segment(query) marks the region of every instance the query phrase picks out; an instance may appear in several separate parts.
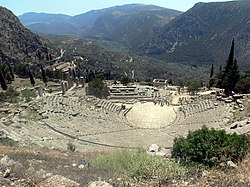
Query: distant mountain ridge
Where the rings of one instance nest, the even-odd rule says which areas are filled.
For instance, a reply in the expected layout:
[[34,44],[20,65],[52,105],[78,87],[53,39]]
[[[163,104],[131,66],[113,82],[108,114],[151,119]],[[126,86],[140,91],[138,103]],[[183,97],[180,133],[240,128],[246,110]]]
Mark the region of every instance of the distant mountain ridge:
[[[158,19],[165,19],[172,18],[180,14],[181,12],[152,5],[134,4],[127,4],[129,5],[116,6],[108,8],[98,10],[94,10],[78,15],[74,16],[70,16],[62,14],[57,14],[35,13],[26,13],[20,16],[19,17],[20,21],[28,28],[32,31],[37,33],[48,34],[63,34],[67,35],[72,34],[76,34],[81,36],[84,35],[93,35],[93,31],[95,31],[94,35],[95,34],[100,35],[106,37],[106,33],[100,33],[98,29],[99,29],[98,24],[102,21],[107,22],[106,18],[119,12],[124,12],[123,16],[127,19],[131,18],[130,22],[133,22],[131,15],[142,14],[143,12],[147,12],[147,14],[153,13],[154,15],[157,11],[159,15]],[[116,26],[110,25],[114,28]],[[117,20],[118,23],[121,20]],[[100,24],[105,24],[104,22]]]
[[48,24],[57,21],[65,21],[71,18],[72,17],[64,14],[54,14],[42,13],[28,12],[30,13],[26,13],[20,16],[19,17],[19,18],[23,24],[27,26],[30,25],[40,23],[46,23]]

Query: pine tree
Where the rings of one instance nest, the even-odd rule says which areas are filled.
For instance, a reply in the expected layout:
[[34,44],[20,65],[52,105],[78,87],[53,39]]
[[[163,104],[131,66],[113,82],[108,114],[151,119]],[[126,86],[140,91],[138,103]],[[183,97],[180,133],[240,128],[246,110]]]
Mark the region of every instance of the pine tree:
[[12,80],[11,76],[8,71],[6,74],[6,79],[8,84],[11,84]]
[[8,64],[9,70],[12,81],[14,81],[15,77],[11,67],[9,62]]
[[234,91],[235,89],[235,87],[237,83],[240,79],[240,74],[238,68],[237,61],[235,58],[232,68],[232,73],[231,77],[232,75],[231,80],[231,90]]
[[7,85],[3,75],[2,71],[0,71],[0,83],[3,90],[7,90]]
[[72,71],[72,75],[74,80],[76,79],[76,72],[74,68]]
[[34,86],[35,84],[35,80],[29,66],[28,67],[28,72],[31,84]]
[[43,82],[45,83],[45,86],[47,86],[47,82],[48,82],[45,71],[44,70],[42,66],[42,64],[40,67],[42,75]]
[[212,78],[214,73],[214,65],[212,65],[210,74],[210,78]]
[[234,61],[234,48],[235,42],[234,44],[234,40],[233,38],[230,51],[229,55],[225,69],[226,73],[227,72],[232,68]]
[[208,84],[209,89],[214,86],[215,82],[215,78],[213,76],[214,71],[214,67],[212,64],[210,75],[209,82],[209,86]]
[[223,79],[222,81],[223,77],[223,73],[222,66],[220,66],[219,71],[219,72],[216,77],[217,81],[217,87],[221,88],[222,87],[222,83]]
[[226,66],[225,67],[220,76],[221,80],[221,85],[219,85],[220,87],[225,89],[225,93],[228,97],[229,96],[231,92],[235,90],[236,83],[238,82],[240,77],[238,69],[237,61],[238,60],[234,59],[234,40],[233,38],[229,55]]

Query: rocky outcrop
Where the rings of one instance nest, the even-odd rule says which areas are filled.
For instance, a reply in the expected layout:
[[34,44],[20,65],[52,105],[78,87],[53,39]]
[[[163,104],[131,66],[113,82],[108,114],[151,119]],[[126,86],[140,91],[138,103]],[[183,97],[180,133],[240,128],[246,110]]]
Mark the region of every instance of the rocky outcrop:
[[108,183],[104,181],[94,181],[96,182],[92,182],[88,184],[88,187],[111,187],[113,186]]
[[80,184],[75,182],[76,181],[73,181],[60,175],[55,175],[45,180],[41,185],[41,187],[56,187],[54,186],[61,187],[76,187],[80,186]]

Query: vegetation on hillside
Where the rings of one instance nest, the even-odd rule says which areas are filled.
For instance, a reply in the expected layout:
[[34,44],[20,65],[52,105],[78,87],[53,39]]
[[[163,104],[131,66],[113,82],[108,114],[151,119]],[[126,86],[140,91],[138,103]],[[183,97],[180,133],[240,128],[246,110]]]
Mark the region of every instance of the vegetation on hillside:
[[0,92],[0,102],[7,102],[14,103],[18,101],[20,93],[16,91],[13,87],[11,87],[11,86],[7,88],[6,91],[2,92]]
[[249,137],[246,135],[228,134],[223,130],[208,129],[207,127],[203,127],[203,128],[192,132],[190,131],[186,138],[182,137],[175,139],[172,152],[172,157],[180,160],[184,163],[188,164],[192,163],[201,164],[210,167],[219,166],[220,163],[224,162],[231,161],[235,162],[242,161],[248,152],[249,148]]
[[9,10],[3,7],[0,7],[0,29],[1,33],[0,42],[0,62],[15,64],[19,64],[29,62],[35,63],[42,60],[45,61],[47,60],[46,57],[53,53],[55,54],[57,47],[49,44],[49,42],[37,35],[33,33],[23,26],[17,17]]
[[153,37],[146,37],[141,44],[137,47],[137,51],[155,56],[159,58],[175,62],[187,64],[194,64],[199,66],[205,64],[209,65],[213,64],[217,66],[223,64],[222,59],[226,59],[226,55],[223,50],[227,45],[228,41],[234,37],[238,44],[237,58],[240,63],[241,61],[241,69],[250,67],[250,58],[248,49],[249,43],[249,39],[248,35],[249,31],[249,24],[250,16],[248,12],[250,12],[250,1],[233,1],[231,2],[202,3],[198,3],[186,12],[177,17],[168,24],[167,24],[162,28],[155,29]]
[[17,91],[16,89],[11,86],[9,86],[6,91],[2,92],[0,92],[0,103],[3,102],[16,103],[20,101],[30,102],[28,101],[30,101],[37,96],[36,91],[37,90],[31,89],[25,89],[21,91]]
[[[171,78],[174,82],[177,82],[185,80],[194,81],[204,81],[208,78],[208,74],[209,68],[205,66],[195,67],[187,65],[172,63],[165,60],[159,60],[154,58],[150,58],[146,56],[136,54],[133,52],[129,52],[125,49],[119,43],[108,41],[103,42],[103,41],[93,39],[89,40],[76,37],[68,36],[47,36],[49,40],[59,47],[65,49],[66,51],[62,60],[67,61],[72,60],[72,57],[78,57],[76,64],[79,69],[80,74],[84,74],[88,70],[97,71],[97,72],[101,71],[105,72],[109,70],[111,71],[111,79],[118,80],[126,74],[131,78],[132,71],[134,71],[134,77],[136,80],[143,81],[147,79],[151,79],[152,80],[156,78],[169,79]],[[78,59],[82,56],[82,60]]]
[[160,157],[154,157],[150,155],[144,150],[136,150],[134,151],[124,150],[122,151],[115,151],[111,153],[103,154],[97,156],[92,158],[91,160],[95,166],[100,167],[98,168],[104,169],[116,175],[117,176],[122,175],[139,180],[140,179],[151,179],[156,177],[160,179],[170,178],[184,175],[189,171],[185,166],[181,166],[180,164],[172,162]]

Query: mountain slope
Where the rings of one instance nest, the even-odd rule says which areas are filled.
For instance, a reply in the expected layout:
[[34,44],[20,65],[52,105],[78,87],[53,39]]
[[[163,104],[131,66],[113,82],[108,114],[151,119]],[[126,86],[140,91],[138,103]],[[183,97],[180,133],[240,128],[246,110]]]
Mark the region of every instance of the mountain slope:
[[48,42],[36,35],[31,32],[22,25],[18,19],[12,12],[5,8],[0,7],[0,63],[1,61],[5,62],[7,58],[11,62],[21,63],[29,61],[30,62],[36,59],[37,53],[39,51],[41,55],[41,58],[45,58],[45,56],[52,50],[47,46],[49,46]]
[[236,56],[238,59],[241,66],[250,66],[250,13],[250,1],[234,1],[236,2],[214,3],[199,3],[189,10],[173,20],[162,29],[155,32],[153,38],[146,38],[142,44],[137,46],[136,50],[144,53],[163,57],[175,62],[202,64],[209,64],[216,63],[220,64],[224,63],[227,58],[232,38],[235,38],[236,42]]
[[109,42],[110,47],[107,47],[107,44],[101,44],[99,40],[88,40],[80,38],[76,36],[45,36],[53,43],[59,47],[66,50],[63,58],[67,61],[71,61],[73,56],[77,61],[78,66],[83,70],[89,69],[97,71],[104,71],[111,70],[112,79],[118,79],[126,74],[131,77],[133,70],[135,75],[135,79],[142,80],[158,78],[168,79],[170,78],[176,83],[180,82],[184,80],[193,81],[203,81],[207,80],[210,71],[210,67],[196,67],[175,63],[169,63],[165,61],[158,60],[151,58],[134,54],[123,49],[118,50],[119,46],[114,43]]
[[91,30],[92,35],[97,35],[113,40],[121,42],[132,48],[136,46],[142,42],[146,37],[151,37],[154,29],[157,29],[168,23],[170,21],[175,17],[181,14],[181,12],[151,5],[131,5],[129,8],[125,5],[117,8],[108,13],[101,16],[97,19]]

